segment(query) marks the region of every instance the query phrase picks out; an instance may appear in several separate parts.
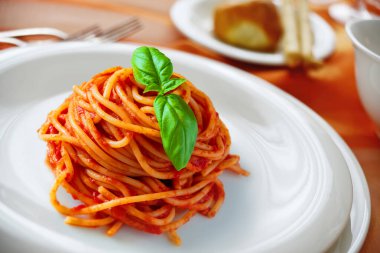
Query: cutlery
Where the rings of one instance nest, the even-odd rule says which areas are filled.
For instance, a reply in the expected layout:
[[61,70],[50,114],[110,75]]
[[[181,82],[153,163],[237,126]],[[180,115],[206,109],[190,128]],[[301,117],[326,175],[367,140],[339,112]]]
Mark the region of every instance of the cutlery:
[[70,35],[60,30],[53,28],[42,27],[32,28],[19,29],[1,32],[0,33],[0,43],[11,44],[18,47],[23,47],[38,43],[38,44],[52,41],[50,40],[27,42],[20,39],[17,37],[40,35],[46,35],[53,36],[57,38],[62,42],[67,41],[83,41],[100,42],[100,43],[117,41],[129,36],[141,30],[142,26],[139,20],[135,17],[134,17],[122,23],[102,31],[98,25],[92,25]]

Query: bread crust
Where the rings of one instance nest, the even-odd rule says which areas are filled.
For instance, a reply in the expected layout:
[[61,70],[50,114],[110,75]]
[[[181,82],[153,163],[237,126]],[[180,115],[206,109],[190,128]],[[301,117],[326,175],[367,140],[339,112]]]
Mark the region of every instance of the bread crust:
[[214,13],[214,31],[216,36],[223,41],[238,46],[254,50],[265,51],[272,51],[276,50],[281,39],[283,31],[280,17],[275,5],[269,1],[257,0],[255,1],[247,1],[235,3],[224,3],[217,6]]

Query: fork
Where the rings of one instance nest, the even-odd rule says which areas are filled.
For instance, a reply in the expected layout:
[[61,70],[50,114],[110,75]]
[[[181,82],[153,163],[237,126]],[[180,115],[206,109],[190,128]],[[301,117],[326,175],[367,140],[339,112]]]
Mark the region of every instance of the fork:
[[29,28],[12,30],[8,31],[0,32],[0,38],[10,38],[10,37],[14,38],[23,36],[38,35],[47,35],[54,36],[61,39],[65,39],[67,36],[67,34],[60,30],[54,28],[42,27],[38,27],[34,28]]
[[49,35],[54,36],[58,38],[62,41],[76,41],[81,40],[97,42],[110,42],[117,41],[123,38],[131,35],[139,31],[142,27],[139,21],[136,17],[132,17],[132,18],[123,23],[119,24],[108,29],[102,32],[100,28],[96,25],[93,25],[77,32],[73,34],[69,35],[57,29],[53,28],[32,28],[12,30],[13,31],[0,32],[0,43],[5,43],[14,45],[19,47],[23,47],[32,44],[27,42],[17,39],[17,37],[34,35]]
[[0,43],[4,43],[14,45],[19,47],[23,47],[32,44],[17,38],[17,37],[39,35],[46,35],[53,36],[61,40],[61,41],[65,41],[84,40],[93,38],[101,33],[100,27],[96,25],[92,25],[73,34],[69,35],[64,32],[54,28],[49,28],[41,27],[33,28],[19,29],[2,32],[0,32]]
[[1,32],[0,33],[0,38],[15,38],[25,36],[42,35],[46,35],[53,36],[60,39],[64,41],[69,40],[81,39],[85,39],[94,35],[96,36],[97,35],[101,33],[100,27],[96,25],[92,25],[73,34],[69,35],[62,31],[54,28],[41,27],[33,28],[18,29],[9,31]]
[[98,36],[90,40],[97,42],[109,42],[118,41],[135,33],[139,31],[142,27],[142,26],[139,21],[136,17],[132,17],[132,18],[123,23],[114,26],[108,29],[102,33]]

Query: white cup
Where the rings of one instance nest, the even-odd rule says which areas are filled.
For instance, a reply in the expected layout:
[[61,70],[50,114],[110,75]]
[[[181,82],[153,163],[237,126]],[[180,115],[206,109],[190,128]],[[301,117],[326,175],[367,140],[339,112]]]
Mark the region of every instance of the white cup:
[[357,20],[350,22],[346,25],[346,30],[355,48],[355,67],[358,89],[361,101],[370,117],[373,119],[377,127],[377,133],[380,138],[380,19],[371,19],[369,20]]

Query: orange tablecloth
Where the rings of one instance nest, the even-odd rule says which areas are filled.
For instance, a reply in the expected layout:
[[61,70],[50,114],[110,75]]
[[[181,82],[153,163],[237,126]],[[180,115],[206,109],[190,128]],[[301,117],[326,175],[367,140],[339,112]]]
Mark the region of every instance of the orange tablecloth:
[[365,173],[370,189],[372,205],[372,216],[368,235],[361,252],[380,252],[380,140],[376,137],[374,126],[360,102],[357,91],[354,70],[354,60],[353,49],[350,42],[345,34],[344,28],[330,19],[324,7],[315,10],[324,17],[335,29],[337,37],[337,47],[335,52],[325,63],[321,68],[307,72],[279,67],[263,67],[239,62],[223,57],[189,40],[178,32],[169,18],[169,9],[175,0],[162,0],[158,1],[146,0],[52,0],[48,1],[38,0],[1,0],[0,5],[0,29],[10,29],[37,26],[51,26],[70,32],[92,24],[97,23],[107,26],[120,21],[131,15],[139,17],[143,24],[144,30],[124,40],[172,48],[204,56],[218,60],[239,68],[261,77],[294,96],[310,107],[325,119],[346,141],[357,157]]

